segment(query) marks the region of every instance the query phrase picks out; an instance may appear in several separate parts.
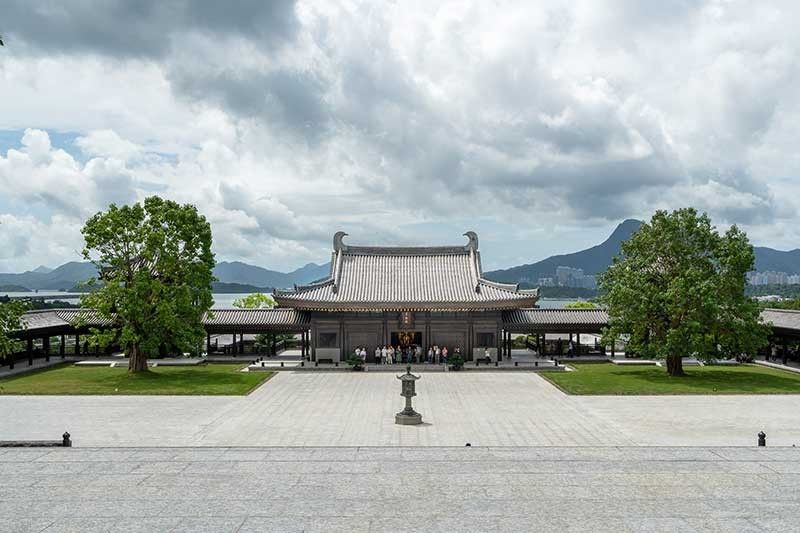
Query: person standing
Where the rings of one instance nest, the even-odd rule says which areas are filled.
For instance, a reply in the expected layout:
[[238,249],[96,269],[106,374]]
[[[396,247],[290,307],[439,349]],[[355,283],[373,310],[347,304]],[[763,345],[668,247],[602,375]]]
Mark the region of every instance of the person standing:
[[376,346],[374,354],[375,356],[375,363],[378,364],[382,364],[383,362],[381,356],[381,350],[380,346]]
[[447,359],[448,355],[448,350],[446,346],[445,345],[442,349],[440,362],[444,364],[446,364]]

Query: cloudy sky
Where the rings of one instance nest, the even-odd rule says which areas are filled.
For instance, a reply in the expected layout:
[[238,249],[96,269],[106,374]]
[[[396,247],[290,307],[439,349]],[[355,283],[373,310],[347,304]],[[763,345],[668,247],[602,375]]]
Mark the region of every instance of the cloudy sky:
[[468,228],[479,232],[486,270],[523,263],[598,243],[624,218],[648,218],[655,209],[694,206],[708,212],[721,228],[734,222],[746,228],[755,243],[786,249],[800,247],[800,3],[782,2],[659,0],[504,2],[314,1],[3,0],[0,16],[0,168],[0,271],[16,271],[78,259],[83,221],[111,202],[130,203],[153,193],[197,205],[212,223],[217,260],[242,260],[283,271],[328,258],[333,231],[347,230],[350,243],[461,243]]

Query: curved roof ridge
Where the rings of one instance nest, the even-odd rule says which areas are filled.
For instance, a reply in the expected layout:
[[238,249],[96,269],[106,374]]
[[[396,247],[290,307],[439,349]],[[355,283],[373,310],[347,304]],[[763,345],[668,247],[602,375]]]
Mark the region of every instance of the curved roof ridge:
[[509,283],[499,282],[491,280],[482,277],[478,277],[479,283],[480,283],[500,289],[505,290],[509,290],[516,293],[519,289],[519,285],[514,283]]
[[347,255],[446,255],[468,254],[470,250],[466,250],[463,246],[349,246],[342,252]]
[[279,289],[277,288],[273,290],[273,295],[278,294],[295,294],[304,291],[322,287],[332,284],[335,280],[331,277],[328,277],[321,280],[307,284],[301,285],[297,285],[293,288],[287,288]]

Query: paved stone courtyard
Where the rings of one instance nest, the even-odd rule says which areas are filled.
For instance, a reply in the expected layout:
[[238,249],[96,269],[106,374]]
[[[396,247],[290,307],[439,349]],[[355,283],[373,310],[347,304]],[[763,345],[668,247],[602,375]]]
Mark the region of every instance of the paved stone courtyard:
[[584,532],[797,531],[800,526],[800,450],[793,448],[560,448],[513,447],[403,448],[393,447],[255,448],[128,448],[16,449],[0,450],[0,530],[18,532],[160,532],[351,531],[355,532],[446,531],[563,531]]
[[497,373],[423,373],[417,385],[416,409],[423,414],[425,426],[395,426],[393,415],[403,407],[399,384],[393,374],[334,372],[318,373],[282,372],[246,397],[167,396],[0,396],[0,440],[57,439],[68,429],[76,446],[462,446],[467,442],[480,446],[753,446],[759,430],[767,432],[769,446],[800,444],[800,395],[747,396],[681,396],[611,397],[566,395],[533,372]]

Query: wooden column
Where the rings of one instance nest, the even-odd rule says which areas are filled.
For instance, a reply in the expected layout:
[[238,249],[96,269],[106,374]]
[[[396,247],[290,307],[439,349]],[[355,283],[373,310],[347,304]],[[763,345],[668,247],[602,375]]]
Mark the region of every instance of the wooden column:
[[76,355],[80,355],[80,334],[76,333],[75,336],[75,341],[74,354]]
[[60,338],[59,353],[62,359],[64,359],[65,355],[65,341],[66,337],[63,333]]
[[207,338],[206,349],[207,355],[211,353],[211,334],[209,333],[207,333]]
[[42,338],[42,349],[44,353],[45,357],[45,361],[49,362],[50,358],[50,338],[51,337],[47,336]]
[[27,342],[27,351],[29,367],[33,365],[33,339],[28,337]]
[[577,352],[576,355],[578,356],[582,355],[581,354],[580,333],[576,333],[576,337],[577,341],[576,344],[576,348]]

